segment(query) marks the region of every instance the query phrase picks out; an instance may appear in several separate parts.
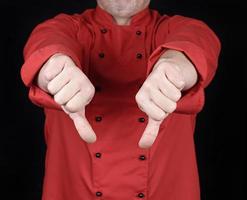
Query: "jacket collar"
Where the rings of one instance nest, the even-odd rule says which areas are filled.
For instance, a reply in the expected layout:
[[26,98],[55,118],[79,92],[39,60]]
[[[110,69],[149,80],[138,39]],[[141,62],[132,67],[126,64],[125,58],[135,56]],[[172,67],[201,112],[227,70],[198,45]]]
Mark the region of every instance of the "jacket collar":
[[103,25],[116,26],[120,26],[118,27],[125,26],[142,26],[148,24],[152,17],[151,11],[150,11],[149,7],[147,7],[141,11],[137,13],[131,18],[130,25],[120,25],[116,24],[115,20],[114,20],[113,16],[106,11],[101,8],[101,7],[97,5],[94,11],[94,17],[96,21]]

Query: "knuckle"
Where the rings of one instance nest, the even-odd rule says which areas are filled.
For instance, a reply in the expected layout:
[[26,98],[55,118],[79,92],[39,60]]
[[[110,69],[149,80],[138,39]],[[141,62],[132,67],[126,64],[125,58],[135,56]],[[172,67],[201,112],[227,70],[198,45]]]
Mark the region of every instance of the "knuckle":
[[43,75],[44,79],[49,81],[52,77],[51,78],[51,74],[48,69],[47,71],[47,68],[46,68],[43,73]]
[[150,90],[152,88],[152,84],[150,80],[146,80],[148,81],[145,81],[143,85],[145,89]]
[[163,120],[165,118],[166,114],[165,112],[161,112],[158,117],[159,117],[159,120]]
[[57,60],[59,59],[58,56],[59,55],[54,54],[52,57],[51,56],[47,62],[48,65],[52,65],[56,64]]
[[91,91],[91,87],[89,86],[85,86],[84,89],[83,89],[86,94],[89,94]]
[[76,105],[72,103],[68,102],[65,106],[66,109],[70,112],[75,113],[73,112],[78,112],[79,110],[79,106]]
[[181,95],[181,92],[177,92],[175,96],[176,101],[178,101],[181,97],[182,93]]
[[139,109],[143,111],[145,111],[142,105],[138,104]]
[[89,86],[91,91],[94,92],[95,90],[95,89],[94,85],[90,82]]
[[83,103],[87,105],[88,104],[89,104],[93,97],[93,95],[91,94],[86,96],[85,95]]
[[72,76],[73,75],[75,70],[74,69],[73,67],[65,67],[66,74],[69,76]]
[[166,61],[163,60],[159,60],[155,66],[154,65],[154,70],[156,71],[159,70],[157,71],[163,70],[163,68],[165,64],[164,62]]
[[139,97],[140,99],[139,95],[139,91],[138,93],[136,93],[135,97],[135,101],[138,102],[139,102]]
[[160,70],[156,71],[156,73],[153,73],[152,77],[152,81],[157,82],[161,80],[160,74],[159,71]]
[[48,83],[47,87],[48,91],[52,94],[54,94],[54,89],[52,84]]
[[177,75],[182,76],[182,71],[180,67],[178,66],[180,65],[174,64],[173,67],[175,68]]
[[135,96],[135,99],[137,103],[142,103],[140,102],[144,101],[145,97],[144,99],[144,96],[142,92],[138,92]]
[[92,97],[93,96],[95,92],[95,88],[93,86],[89,85],[85,87],[83,88],[85,89],[83,89],[85,93],[88,97]]
[[66,55],[60,55],[61,59],[63,59],[63,61],[68,62],[66,61],[71,61],[70,57]]
[[91,95],[92,97],[95,93],[95,88],[91,83],[90,90]]
[[164,112],[160,112],[160,113],[154,116],[153,118],[158,121],[161,121],[166,117],[166,113]]
[[92,98],[93,97],[89,97],[89,99],[88,97],[84,103],[83,101],[84,105],[87,105],[91,102]]
[[57,95],[54,96],[54,101],[59,104],[62,105],[63,103],[63,99]]
[[154,100],[155,101],[158,99],[156,95],[155,96],[155,91],[154,90],[150,90],[149,93],[150,99]]
[[74,82],[74,87],[77,88],[81,88],[82,84],[82,81],[78,79],[77,78]]
[[49,81],[51,79],[51,75],[49,73],[45,73],[43,74],[44,80]]
[[177,106],[177,104],[173,102],[174,103],[170,103],[167,109],[167,112],[172,113],[174,110],[175,112],[175,110]]

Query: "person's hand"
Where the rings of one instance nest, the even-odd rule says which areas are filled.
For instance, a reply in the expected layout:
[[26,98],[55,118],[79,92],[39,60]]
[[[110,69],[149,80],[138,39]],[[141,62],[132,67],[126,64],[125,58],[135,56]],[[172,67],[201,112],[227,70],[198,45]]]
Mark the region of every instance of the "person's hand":
[[85,116],[85,107],[92,99],[95,93],[95,89],[93,85],[87,77],[75,64],[70,57],[63,54],[57,53],[52,56],[43,66],[40,71],[37,77],[37,83],[40,88],[54,96],[55,102],[61,106],[65,113],[67,113],[73,121],[76,128],[81,138],[87,142],[92,143],[96,141],[96,135],[88,121]]
[[161,57],[159,61],[155,65],[152,71],[149,75],[136,95],[135,98],[139,108],[148,115],[148,123],[138,144],[142,148],[147,148],[151,147],[155,140],[158,134],[160,125],[167,116],[175,110],[177,105],[177,101],[181,98],[181,90],[188,89],[193,86],[196,82],[197,78],[197,74],[195,69],[192,63],[180,52],[173,51],[168,50],[164,57]]

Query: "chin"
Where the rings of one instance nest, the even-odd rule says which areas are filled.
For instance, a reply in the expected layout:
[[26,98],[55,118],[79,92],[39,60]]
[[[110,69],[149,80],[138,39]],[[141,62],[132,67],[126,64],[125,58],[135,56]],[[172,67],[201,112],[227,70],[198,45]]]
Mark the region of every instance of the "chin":
[[150,0],[98,0],[97,2],[106,10],[111,14],[116,16],[123,17],[130,17],[135,14],[142,10],[149,4]]

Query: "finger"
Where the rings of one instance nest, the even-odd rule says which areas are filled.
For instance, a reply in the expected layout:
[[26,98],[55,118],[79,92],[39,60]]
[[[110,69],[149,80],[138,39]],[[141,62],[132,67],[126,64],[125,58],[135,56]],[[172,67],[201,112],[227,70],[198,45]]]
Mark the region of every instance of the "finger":
[[67,110],[73,113],[74,112],[76,112],[87,105],[90,102],[91,98],[85,98],[85,96],[80,90],[76,95],[71,98],[65,105],[66,110]]
[[97,140],[96,135],[88,121],[85,116],[85,109],[83,109],[83,111],[75,113],[70,113],[69,115],[73,121],[76,129],[80,136],[85,142],[89,143],[93,143]]
[[52,56],[44,65],[44,70],[46,79],[49,81],[50,81],[55,78],[58,74],[60,74],[64,67],[64,63],[63,62],[58,60],[57,57],[58,56]]
[[74,80],[72,80],[66,84],[59,92],[55,94],[54,99],[58,104],[62,105],[66,103],[80,90],[80,86],[78,82]]
[[69,110],[66,109],[64,105],[61,105],[61,107],[65,113],[69,115],[70,114],[71,114]]
[[144,100],[146,101],[142,101],[138,103],[138,106],[141,107],[144,112],[149,116],[154,119],[158,121],[163,119],[165,118],[167,114],[153,102],[149,99],[148,98]]
[[176,104],[177,106],[176,102],[175,102],[171,100],[160,92],[159,90],[155,89],[154,89],[150,91],[150,97],[153,102],[160,108],[165,112],[170,113],[172,113],[176,108]]
[[67,74],[66,71],[67,70],[64,70],[53,79],[48,83],[47,87],[49,91],[52,95],[54,95],[60,90],[69,82],[70,78]]
[[174,64],[175,65],[169,65],[166,67],[165,74],[168,80],[173,84],[179,89],[182,90],[185,84],[185,82],[181,72],[180,68]]
[[138,144],[140,148],[147,148],[151,147],[158,135],[160,125],[162,122],[163,121],[159,121],[153,120],[153,119],[149,117],[148,119],[148,123]]
[[181,94],[180,90],[169,81],[165,75],[165,74],[162,73],[162,77],[161,80],[158,81],[158,86],[161,92],[170,99],[176,102],[177,101],[181,98]]

